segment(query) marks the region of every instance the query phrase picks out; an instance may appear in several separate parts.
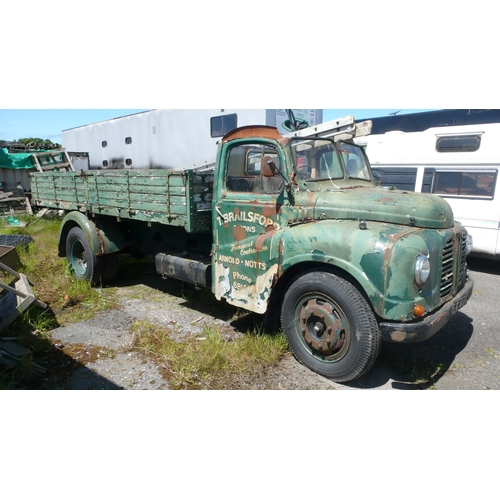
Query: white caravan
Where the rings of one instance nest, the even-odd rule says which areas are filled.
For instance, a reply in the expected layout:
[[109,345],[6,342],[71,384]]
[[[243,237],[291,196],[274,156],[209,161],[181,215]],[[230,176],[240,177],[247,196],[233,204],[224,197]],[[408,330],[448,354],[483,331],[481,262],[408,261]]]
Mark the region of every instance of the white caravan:
[[497,185],[500,162],[500,123],[489,123],[457,126],[433,127],[421,132],[407,132],[393,131],[382,134],[366,136],[358,139],[358,143],[366,146],[366,151],[372,167],[374,177],[382,186],[392,186],[402,190],[433,193],[446,199],[452,207],[456,219],[463,223],[473,238],[473,253],[490,258],[500,258],[500,193]]
[[82,126],[62,131],[62,146],[75,157],[83,156],[88,159],[88,168],[93,169],[149,168],[180,169],[209,164],[215,161],[216,143],[228,132],[234,128],[249,125],[263,125],[276,126],[283,135],[287,133],[321,123],[323,116],[322,110],[249,109],[157,109]]

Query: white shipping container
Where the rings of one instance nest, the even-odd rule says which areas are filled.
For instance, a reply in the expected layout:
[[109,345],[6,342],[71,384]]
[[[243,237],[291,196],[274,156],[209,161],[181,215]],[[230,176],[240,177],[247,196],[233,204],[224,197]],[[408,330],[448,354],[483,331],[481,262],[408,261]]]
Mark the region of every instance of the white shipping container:
[[311,126],[322,122],[322,110],[246,109],[208,109],[204,110],[178,109],[157,109],[130,115],[62,131],[62,145],[69,153],[87,153],[89,169],[154,168],[171,169],[175,170],[208,164],[215,161],[217,143],[225,133],[237,127],[249,125],[264,125],[277,126],[281,133],[285,134],[297,127]]

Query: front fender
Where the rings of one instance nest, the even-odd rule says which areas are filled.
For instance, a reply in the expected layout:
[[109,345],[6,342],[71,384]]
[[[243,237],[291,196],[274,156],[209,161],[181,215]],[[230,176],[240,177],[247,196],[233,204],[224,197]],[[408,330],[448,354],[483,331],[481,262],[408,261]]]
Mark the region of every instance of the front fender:
[[94,254],[98,256],[117,252],[121,250],[125,247],[125,238],[121,230],[114,221],[103,219],[90,220],[86,215],[80,212],[74,211],[67,214],[62,222],[59,235],[58,254],[61,258],[66,256],[66,241],[69,231],[74,227],[80,227],[84,232]]
[[360,264],[363,255],[372,251],[380,236],[379,231],[361,230],[357,221],[344,220],[340,221],[329,221],[312,222],[289,227],[286,231],[282,241],[283,253],[281,267],[284,272],[296,265],[306,262],[312,262],[330,265],[342,269],[360,284],[368,297],[372,298],[380,295],[380,291],[372,280],[368,279]]
[[[423,239],[412,235],[420,229],[372,222],[362,225],[357,221],[349,220],[328,220],[293,226],[287,229],[283,238],[283,248],[282,269],[284,273],[296,265],[309,262],[324,264],[344,271],[361,287],[369,299],[374,310],[381,318],[392,319],[404,317],[408,320],[413,308],[416,297],[413,288],[413,274],[414,264],[409,264],[410,256],[414,261],[420,250],[426,249]],[[407,241],[395,255],[394,250],[399,241]],[[414,249],[414,245],[421,245],[421,249]]]

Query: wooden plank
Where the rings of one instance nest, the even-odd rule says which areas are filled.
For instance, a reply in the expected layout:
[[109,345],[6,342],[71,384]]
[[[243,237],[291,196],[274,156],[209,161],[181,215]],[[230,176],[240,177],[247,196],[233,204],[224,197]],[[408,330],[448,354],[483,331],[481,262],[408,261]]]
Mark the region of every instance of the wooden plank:
[[165,185],[161,186],[149,186],[149,187],[141,185],[142,186],[135,185],[131,185],[129,188],[130,193],[143,193],[147,190],[148,193],[153,193],[161,196],[167,197],[169,193],[174,193],[178,195],[185,195],[186,191],[186,187],[170,187],[168,191]]

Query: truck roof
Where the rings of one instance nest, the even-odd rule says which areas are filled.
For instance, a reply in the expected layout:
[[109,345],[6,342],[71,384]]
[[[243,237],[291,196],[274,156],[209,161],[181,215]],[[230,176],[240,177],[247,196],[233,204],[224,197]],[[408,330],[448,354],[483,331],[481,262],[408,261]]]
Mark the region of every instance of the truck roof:
[[282,140],[283,136],[281,135],[276,127],[259,125],[254,125],[250,126],[245,126],[237,128],[227,133],[222,139],[223,143],[236,139],[257,137],[255,138],[263,138],[275,140]]

